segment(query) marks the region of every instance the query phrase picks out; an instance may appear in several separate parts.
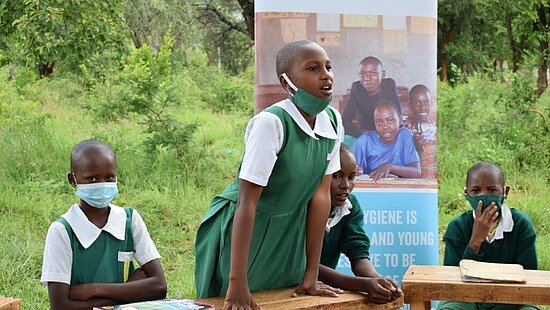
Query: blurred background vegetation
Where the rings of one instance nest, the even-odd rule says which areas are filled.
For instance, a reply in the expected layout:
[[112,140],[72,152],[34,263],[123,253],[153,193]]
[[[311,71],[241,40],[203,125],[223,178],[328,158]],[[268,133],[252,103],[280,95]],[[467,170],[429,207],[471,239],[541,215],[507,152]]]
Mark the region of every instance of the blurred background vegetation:
[[[39,283],[44,237],[50,223],[59,217],[75,200],[73,189],[66,182],[70,149],[80,140],[92,137],[110,142],[117,154],[121,193],[115,203],[136,207],[143,216],[162,255],[169,286],[169,297],[193,297],[194,234],[211,198],[233,178],[242,154],[244,129],[253,112],[254,70],[253,66],[254,18],[252,0],[126,0],[5,0],[0,2],[0,205],[0,295],[21,298],[23,309],[48,309],[47,291]],[[442,234],[450,218],[469,208],[461,195],[466,169],[478,160],[492,160],[503,167],[512,190],[507,203],[529,214],[536,226],[540,269],[550,269],[550,228],[547,220],[550,216],[550,95],[548,91],[550,24],[550,4],[543,0],[508,1],[466,0],[459,1],[439,0],[438,5],[438,61],[440,82],[438,86],[439,200],[439,225]]]

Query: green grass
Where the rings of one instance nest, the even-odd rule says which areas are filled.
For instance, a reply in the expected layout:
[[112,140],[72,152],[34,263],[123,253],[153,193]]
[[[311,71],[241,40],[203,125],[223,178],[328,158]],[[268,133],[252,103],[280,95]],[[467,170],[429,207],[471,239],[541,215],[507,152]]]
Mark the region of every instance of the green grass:
[[[91,113],[82,108],[88,100],[87,91],[70,78],[57,77],[47,80],[41,80],[18,91],[4,81],[0,81],[0,176],[0,295],[21,298],[22,309],[48,309],[47,289],[39,284],[44,241],[48,226],[69,208],[77,200],[66,180],[70,149],[80,140],[92,137],[104,139],[112,145],[117,153],[120,193],[114,203],[135,207],[141,213],[160,252],[169,287],[168,297],[194,297],[193,271],[194,267],[193,243],[198,225],[213,196],[221,191],[234,176],[243,151],[243,132],[250,116],[242,112],[213,113],[206,101],[195,99],[202,85],[196,85],[187,93],[179,91],[186,98],[173,111],[180,121],[198,121],[201,125],[196,133],[184,164],[169,151],[163,150],[152,156],[144,151],[141,145],[144,138],[143,129],[136,121],[123,121],[111,123],[97,121]],[[550,200],[548,168],[532,166],[519,167],[514,158],[514,151],[503,147],[498,132],[488,132],[482,127],[471,123],[466,132],[461,132],[463,115],[457,109],[466,102],[476,102],[476,111],[499,100],[501,86],[489,84],[491,94],[472,96],[472,85],[460,86],[454,89],[442,85],[439,99],[440,115],[439,150],[439,212],[440,238],[450,218],[469,208],[461,193],[466,169],[476,160],[497,158],[506,170],[508,182],[512,187],[507,204],[526,212],[532,219],[538,232],[537,245],[540,269],[550,270],[550,228],[546,221],[550,216],[550,209],[546,207]],[[501,112],[496,106],[485,116],[498,118]],[[476,130],[483,133],[483,140],[476,139]],[[541,102],[543,111],[550,100]],[[253,75],[245,81],[253,84]],[[252,92],[246,94],[252,103]],[[211,81],[204,78],[204,84]]]

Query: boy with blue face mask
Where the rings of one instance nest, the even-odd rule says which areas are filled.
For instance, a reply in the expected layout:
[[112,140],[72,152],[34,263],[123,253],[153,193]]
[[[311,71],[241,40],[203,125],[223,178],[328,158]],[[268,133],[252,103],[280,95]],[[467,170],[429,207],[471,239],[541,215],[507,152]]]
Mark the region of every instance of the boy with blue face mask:
[[[453,219],[449,224],[443,238],[445,245],[444,265],[458,266],[461,259],[469,259],[483,262],[520,264],[526,269],[538,269],[535,245],[536,234],[530,219],[527,215],[513,208],[508,207],[504,202],[509,190],[509,186],[505,186],[504,174],[498,165],[488,162],[479,162],[470,168],[467,174],[466,184],[464,194],[472,209]],[[525,305],[511,305],[446,301],[440,303],[438,309],[523,309],[536,307]]]
[[[148,233],[146,226],[137,211],[131,208],[122,208],[110,203],[118,193],[115,155],[109,145],[97,140],[85,140],[74,146],[71,155],[71,170],[67,177],[70,184],[76,188],[76,195],[80,198],[80,202],[74,205],[56,221],[51,224],[46,238],[41,283],[48,286],[51,309],[89,309],[95,306],[101,306],[138,301],[160,299],[164,298],[167,290],[163,270],[160,264],[160,256]],[[142,268],[134,269],[133,263],[134,258]]]

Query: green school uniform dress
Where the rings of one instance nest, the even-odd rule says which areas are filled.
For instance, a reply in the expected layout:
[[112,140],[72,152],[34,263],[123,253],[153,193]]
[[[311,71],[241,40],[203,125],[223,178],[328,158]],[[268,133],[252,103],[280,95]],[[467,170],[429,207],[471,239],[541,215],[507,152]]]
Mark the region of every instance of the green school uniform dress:
[[70,286],[75,285],[89,283],[124,283],[134,271],[134,267],[131,260],[134,249],[134,242],[131,228],[133,208],[124,208],[126,215],[125,237],[124,240],[119,240],[106,231],[102,231],[99,236],[91,246],[86,249],[82,246],[70,225],[62,216],[57,221],[63,224],[68,234],[71,246],[73,263],[72,264]]
[[[331,139],[321,136],[314,139],[299,128],[291,116],[284,108],[274,105],[261,112],[273,113],[281,121],[284,133],[283,142],[267,184],[264,188],[256,207],[255,219],[248,260],[248,284],[251,291],[255,291],[300,285],[306,266],[306,227],[307,205],[326,172],[332,153],[338,151],[334,144],[338,141],[335,133]],[[214,198],[198,230],[195,245],[195,279],[198,298],[222,296],[227,292],[229,278],[232,228],[238,192],[239,177],[221,193]],[[325,110],[329,114],[333,127],[336,128],[336,112],[329,107]]]

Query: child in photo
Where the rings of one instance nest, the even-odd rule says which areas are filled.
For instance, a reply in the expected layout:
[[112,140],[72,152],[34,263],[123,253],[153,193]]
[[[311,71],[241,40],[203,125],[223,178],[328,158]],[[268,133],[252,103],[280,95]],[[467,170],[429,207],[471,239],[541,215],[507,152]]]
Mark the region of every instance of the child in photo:
[[[135,209],[117,206],[111,203],[118,192],[115,154],[108,144],[97,140],[86,140],[77,144],[71,152],[70,171],[67,176],[69,184],[75,188],[80,201],[72,205],[70,209],[50,226],[46,238],[42,270],[41,283],[47,286],[52,309],[90,309],[95,306],[102,306],[139,301],[161,299],[165,297],[167,288],[159,254],[140,215]],[[134,258],[141,267],[136,269],[132,266]]]
[[[536,238],[536,233],[529,217],[520,211],[510,207],[504,203],[509,191],[509,186],[505,185],[505,179],[504,174],[500,167],[490,162],[479,162],[471,167],[467,173],[464,195],[472,209],[452,219],[448,226],[443,238],[445,244],[444,265],[457,267],[462,259],[468,259],[482,262],[520,264],[526,269],[536,270],[538,266],[535,244]],[[437,309],[538,309],[530,305],[517,305],[446,301],[442,301]]]
[[421,175],[419,155],[416,150],[412,134],[409,129],[404,128],[400,128],[400,116],[393,103],[386,101],[381,101],[376,107],[374,113],[374,120],[376,131],[372,131],[365,133],[358,138],[353,147],[353,152],[360,170],[362,170],[363,174],[367,174],[376,182],[391,175],[408,178],[419,178]]
[[425,85],[417,84],[410,89],[409,96],[409,117],[403,126],[411,130],[421,161],[421,171],[422,177],[430,177],[435,178],[437,175],[437,138],[436,131],[437,129],[436,122],[430,118],[432,105],[432,100],[430,91]]
[[340,169],[339,147],[343,132],[339,113],[328,105],[332,99],[333,74],[330,61],[324,49],[312,41],[298,41],[287,44],[279,51],[276,61],[276,73],[283,88],[289,95],[289,99],[281,101],[259,113],[250,120],[245,133],[245,153],[236,179],[219,195],[214,198],[198,230],[195,245],[195,277],[198,298],[225,296],[225,308],[258,309],[251,296],[251,292],[286,287],[299,286],[295,294],[327,295],[336,297],[338,290],[319,285],[317,280],[324,229],[330,209],[330,193],[331,175]]
[[391,78],[386,78],[386,72],[381,61],[377,58],[372,56],[368,56],[362,60],[359,65],[359,80],[353,83],[350,90],[349,97],[342,116],[346,135],[354,137],[358,137],[365,132],[375,130],[375,125],[373,121],[374,111],[377,103],[383,100],[389,101],[394,104],[397,111],[401,115],[401,108],[395,81]]
[[[351,193],[355,185],[354,181],[356,173],[356,162],[352,152],[346,145],[342,144],[340,148],[340,157],[341,169],[332,174],[331,191],[331,212],[325,230],[319,275],[321,281],[331,286],[352,291],[361,291],[367,293],[371,302],[378,303],[384,303],[392,301],[402,295],[402,291],[392,279],[382,277],[377,271],[369,259],[369,253],[370,241],[363,228],[364,222],[364,213],[355,196]],[[350,262],[354,276],[347,275],[334,270],[338,263],[341,253],[345,254]]]

